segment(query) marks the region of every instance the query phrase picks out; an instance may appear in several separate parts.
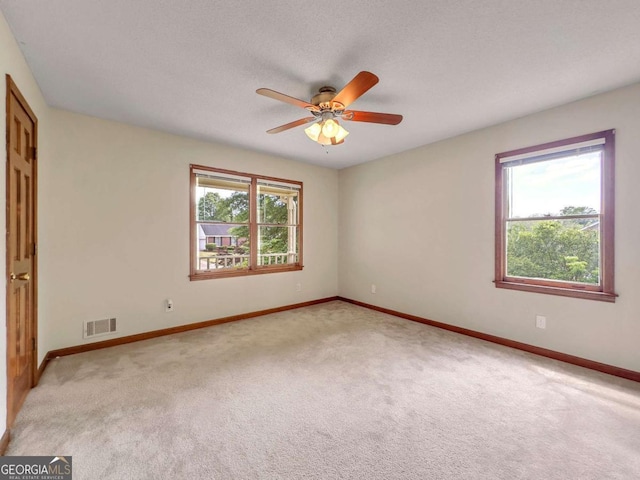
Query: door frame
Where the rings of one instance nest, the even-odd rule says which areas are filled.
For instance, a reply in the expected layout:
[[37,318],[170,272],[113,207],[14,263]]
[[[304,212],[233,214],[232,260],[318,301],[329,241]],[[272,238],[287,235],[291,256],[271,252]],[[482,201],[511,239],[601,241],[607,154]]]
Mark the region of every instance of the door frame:
[[[6,283],[6,299],[5,312],[6,340],[7,350],[6,354],[7,396],[7,410],[6,429],[10,428],[18,412],[10,412],[12,388],[10,384],[11,379],[9,371],[9,350],[10,343],[8,323],[9,319],[9,305],[11,284],[8,280],[10,273],[10,263],[8,243],[10,219],[8,214],[9,210],[10,194],[9,190],[10,184],[9,160],[10,150],[11,104],[11,97],[14,96],[20,105],[31,119],[34,125],[33,138],[33,144],[35,151],[32,161],[32,172],[33,184],[32,188],[33,226],[34,251],[32,257],[33,267],[31,279],[32,293],[31,297],[32,305],[31,332],[33,333],[34,343],[32,350],[32,357],[31,388],[35,387],[39,380],[39,369],[37,365],[38,351],[38,261],[37,249],[38,241],[37,231],[38,217],[38,184],[37,180],[38,150],[38,119],[26,100],[9,74],[6,74],[6,185],[5,210],[6,214],[5,251],[6,271],[5,275]],[[12,413],[14,418],[9,418]]]

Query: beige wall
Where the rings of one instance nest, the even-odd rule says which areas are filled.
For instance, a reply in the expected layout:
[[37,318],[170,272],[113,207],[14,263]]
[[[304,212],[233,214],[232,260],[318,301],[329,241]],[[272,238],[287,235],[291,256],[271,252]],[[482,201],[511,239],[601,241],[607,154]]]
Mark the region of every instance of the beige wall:
[[[640,335],[640,223],[638,214],[640,167],[640,83],[513,121],[340,171],[339,278],[340,294],[346,297],[412,314],[634,370],[640,370],[638,343]],[[494,155],[499,152],[602,130],[616,128],[616,291],[620,295],[615,304],[499,289],[494,286]],[[535,329],[535,314],[547,315],[547,330]],[[370,284],[377,284],[377,294],[370,294]]]
[[[3,16],[0,11],[0,72],[2,76],[0,83],[3,99],[5,99],[6,85],[5,74],[9,74],[27,100],[39,121],[39,155],[43,162],[49,161],[48,109],[37,84],[33,77]],[[0,392],[6,391],[6,327],[6,275],[3,273],[0,294],[0,370]],[[0,197],[4,204],[6,197],[6,153],[3,145],[2,150],[2,167],[0,167]],[[0,397],[0,435],[4,432],[6,417],[6,395],[2,393]],[[0,118],[0,132],[3,132],[3,140],[6,126],[5,102],[3,100]],[[6,225],[5,208],[0,208],[0,224],[4,230]],[[6,273],[6,257],[4,253],[0,257],[0,270]],[[4,233],[0,237],[0,251],[6,252],[6,239]]]
[[[40,180],[41,274],[40,317],[45,326],[46,350],[85,343],[82,337],[83,321],[117,317],[119,326],[117,337],[337,295],[337,171],[232,148],[52,109],[50,119],[55,139],[54,164]],[[192,163],[301,181],[304,185],[304,270],[295,272],[189,282],[189,167]],[[174,302],[174,312],[165,314],[164,303],[170,297]],[[296,291],[296,283],[301,283],[301,292]]]

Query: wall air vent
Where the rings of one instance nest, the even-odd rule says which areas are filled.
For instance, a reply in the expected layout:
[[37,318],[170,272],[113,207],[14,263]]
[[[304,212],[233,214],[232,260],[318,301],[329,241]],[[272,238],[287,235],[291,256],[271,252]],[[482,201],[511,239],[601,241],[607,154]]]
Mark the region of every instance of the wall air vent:
[[88,338],[92,337],[105,335],[116,332],[116,318],[109,318],[111,319],[106,319],[91,321],[84,322],[83,338]]

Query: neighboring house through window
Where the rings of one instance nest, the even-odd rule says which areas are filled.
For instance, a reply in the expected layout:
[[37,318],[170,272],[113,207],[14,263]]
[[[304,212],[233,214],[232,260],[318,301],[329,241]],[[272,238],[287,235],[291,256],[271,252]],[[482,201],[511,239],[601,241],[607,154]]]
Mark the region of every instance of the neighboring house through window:
[[192,280],[278,272],[302,269],[302,182],[192,165],[190,169],[191,185],[191,261],[190,276]]
[[233,246],[238,245],[238,237],[234,233],[233,228],[225,225],[207,224],[198,224],[198,232],[199,248],[201,252],[209,248],[207,245],[224,246]]
[[615,302],[614,282],[614,129],[508,152],[496,154],[496,287]]

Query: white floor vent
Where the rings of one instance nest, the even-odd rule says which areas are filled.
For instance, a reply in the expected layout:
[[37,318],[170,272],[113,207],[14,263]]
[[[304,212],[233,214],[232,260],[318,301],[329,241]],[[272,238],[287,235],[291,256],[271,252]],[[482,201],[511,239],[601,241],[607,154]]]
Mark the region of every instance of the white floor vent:
[[111,319],[106,319],[91,321],[84,322],[84,333],[83,337],[86,338],[105,335],[116,332],[116,318],[109,318]]

